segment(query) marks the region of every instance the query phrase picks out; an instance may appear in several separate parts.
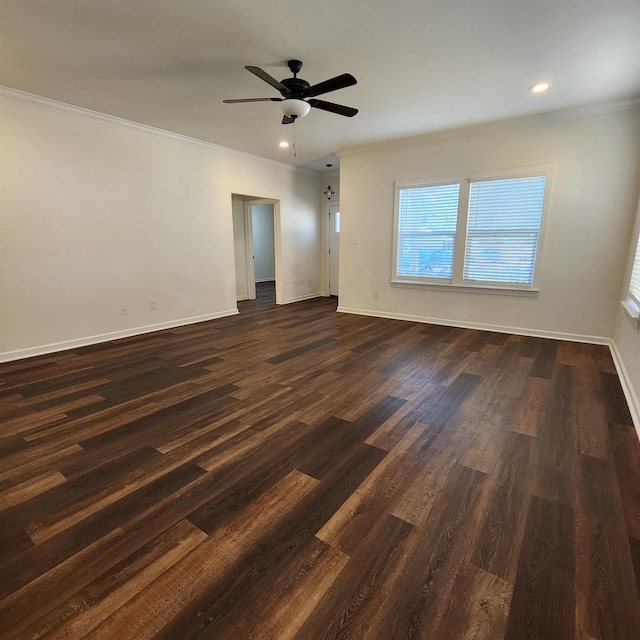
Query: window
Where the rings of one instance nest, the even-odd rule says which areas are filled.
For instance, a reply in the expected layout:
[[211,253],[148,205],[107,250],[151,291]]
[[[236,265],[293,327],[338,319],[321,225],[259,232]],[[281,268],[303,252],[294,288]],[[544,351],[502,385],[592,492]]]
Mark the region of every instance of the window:
[[636,306],[640,308],[640,240],[639,238],[636,250],[632,271],[629,287],[629,297]]
[[470,176],[454,181],[441,182],[397,183],[395,261],[393,281],[464,286],[515,289],[533,289],[538,258],[547,170],[527,175],[491,177]]
[[452,277],[454,245],[455,241],[460,184],[456,183],[401,190],[398,225],[397,260],[397,274],[407,276],[423,276],[448,279]]
[[628,297],[621,301],[622,306],[636,328],[640,330],[640,237],[636,246],[636,250],[629,284]]

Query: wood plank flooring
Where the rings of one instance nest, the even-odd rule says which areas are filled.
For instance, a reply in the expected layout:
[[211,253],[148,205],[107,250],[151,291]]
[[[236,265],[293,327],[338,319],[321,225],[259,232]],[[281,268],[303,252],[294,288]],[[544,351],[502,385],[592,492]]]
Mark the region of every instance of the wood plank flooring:
[[283,640],[358,639],[624,640],[640,637],[640,448],[615,370],[606,347],[334,313],[336,299],[319,299],[275,307],[272,287],[261,286],[257,301],[240,303],[241,315],[2,365],[0,367],[0,639],[202,639]]

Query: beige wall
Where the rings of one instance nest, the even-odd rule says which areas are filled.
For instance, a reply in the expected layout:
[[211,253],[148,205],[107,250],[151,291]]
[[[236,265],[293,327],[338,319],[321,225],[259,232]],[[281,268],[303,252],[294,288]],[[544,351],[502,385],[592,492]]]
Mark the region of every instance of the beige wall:
[[[479,132],[388,145],[340,153],[342,227],[340,253],[340,310],[403,318],[580,339],[608,341],[613,333],[639,189],[640,165],[640,109],[569,120],[516,126],[510,123]],[[399,180],[540,165],[553,165],[539,282],[540,292],[536,298],[396,287],[390,285],[392,252],[394,180]],[[349,244],[350,236],[359,236],[360,244]],[[374,299],[373,291],[379,291],[379,299]]]
[[[109,120],[53,103],[30,104],[0,96],[0,176],[0,358],[9,359],[73,345],[236,312],[236,290],[231,193],[246,193],[279,200],[282,232],[282,301],[287,302],[320,290],[320,211],[318,205],[319,179],[283,165]],[[157,310],[150,310],[150,301],[156,302]],[[120,314],[124,304],[129,313]]]

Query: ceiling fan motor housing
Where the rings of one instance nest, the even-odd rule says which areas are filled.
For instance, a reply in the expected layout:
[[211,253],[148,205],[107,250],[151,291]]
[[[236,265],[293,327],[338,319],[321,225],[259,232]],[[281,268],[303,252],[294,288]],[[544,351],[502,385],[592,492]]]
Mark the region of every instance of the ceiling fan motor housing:
[[300,118],[306,116],[309,112],[311,107],[309,103],[304,99],[306,90],[311,86],[309,82],[301,78],[296,77],[304,64],[299,60],[288,60],[288,67],[295,77],[291,78],[285,78],[280,83],[288,89],[291,95],[285,98],[281,103],[281,108],[285,116],[292,118]]
[[304,91],[310,87],[310,83],[304,79],[298,78],[284,78],[281,82],[291,93],[294,98],[302,99],[304,96]]

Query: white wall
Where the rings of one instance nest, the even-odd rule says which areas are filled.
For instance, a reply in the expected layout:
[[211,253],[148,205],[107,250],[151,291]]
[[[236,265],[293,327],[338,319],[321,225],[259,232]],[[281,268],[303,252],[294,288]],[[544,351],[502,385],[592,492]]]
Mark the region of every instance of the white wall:
[[254,257],[255,281],[260,282],[272,281],[275,280],[274,224],[274,207],[270,204],[263,205],[253,205],[251,208]]
[[[570,120],[514,126],[512,122],[475,132],[459,132],[446,137],[340,152],[341,203],[340,290],[340,310],[488,328],[492,327],[528,333],[607,342],[613,334],[639,188],[640,166],[640,109],[636,109]],[[537,298],[394,287],[390,285],[392,252],[394,181],[406,179],[539,165],[553,164],[547,223]],[[359,236],[360,244],[350,244],[350,236]],[[374,299],[373,291],[379,291],[379,299]]]
[[[618,305],[618,320],[613,334],[614,350],[618,368],[639,437],[640,437],[640,330],[636,319],[633,319]],[[625,299],[628,295],[630,275],[640,232],[640,199],[639,199],[634,229],[629,246],[626,275],[619,299]]]
[[[309,297],[320,290],[320,214],[317,197],[320,182],[314,174],[307,175],[288,166],[140,127],[52,102],[8,92],[0,96],[0,173],[2,180],[0,198],[0,359],[10,359],[73,345],[236,312],[236,290],[231,193],[246,193],[279,200],[282,232],[283,302]],[[157,311],[150,310],[150,301],[157,303]],[[120,314],[123,304],[129,309],[126,315]]]

